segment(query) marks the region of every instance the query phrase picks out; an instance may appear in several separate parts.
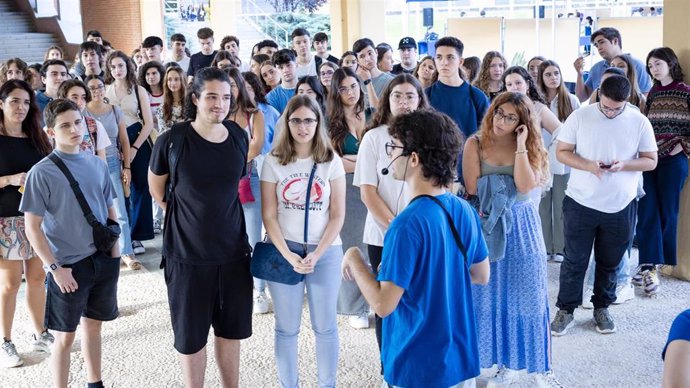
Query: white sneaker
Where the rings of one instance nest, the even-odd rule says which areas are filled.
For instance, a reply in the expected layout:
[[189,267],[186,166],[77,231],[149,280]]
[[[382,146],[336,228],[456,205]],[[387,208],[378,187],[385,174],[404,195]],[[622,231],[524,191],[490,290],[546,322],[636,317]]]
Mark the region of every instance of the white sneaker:
[[562,263],[564,260],[564,256],[561,254],[556,254],[552,255],[552,261],[556,263]]
[[635,288],[633,284],[625,282],[627,283],[618,284],[616,288],[616,300],[612,303],[617,305],[622,304],[626,302],[635,298]]
[[14,344],[10,341],[4,341],[0,349],[0,366],[7,368],[16,367],[23,365],[23,360],[19,355]]
[[365,329],[369,328],[369,317],[368,313],[362,313],[362,314],[355,316],[351,316],[349,319],[350,326],[356,329]]
[[32,334],[32,347],[34,351],[41,352],[50,353],[52,346],[54,342],[54,336],[46,330],[37,337],[35,334]]
[[502,367],[500,367],[497,372],[495,376],[488,380],[486,388],[502,387],[510,385],[517,376],[518,372],[514,370],[509,369]]
[[538,388],[565,388],[558,380],[553,372],[554,371],[550,371],[545,373],[535,374],[535,378]]
[[593,288],[587,287],[583,294],[583,298],[581,307],[585,309],[593,309],[594,307],[591,301],[591,297],[593,296]]
[[145,249],[141,241],[133,240],[132,243],[133,253],[137,255],[146,253],[145,252]]
[[263,292],[259,292],[254,298],[253,309],[253,314],[264,314],[269,312],[269,303],[267,295]]

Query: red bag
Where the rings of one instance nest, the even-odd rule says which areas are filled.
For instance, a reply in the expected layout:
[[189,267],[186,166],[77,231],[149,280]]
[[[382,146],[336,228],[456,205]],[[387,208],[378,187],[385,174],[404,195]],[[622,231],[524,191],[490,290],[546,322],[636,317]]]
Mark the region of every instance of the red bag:
[[[243,204],[248,203],[255,202],[256,199],[253,195],[250,184],[251,170],[251,163],[249,163],[249,167],[246,176],[240,179],[239,184],[238,191],[241,203]],[[250,136],[250,141],[253,134],[251,124],[251,120],[254,115],[247,115],[247,119],[249,128]]]

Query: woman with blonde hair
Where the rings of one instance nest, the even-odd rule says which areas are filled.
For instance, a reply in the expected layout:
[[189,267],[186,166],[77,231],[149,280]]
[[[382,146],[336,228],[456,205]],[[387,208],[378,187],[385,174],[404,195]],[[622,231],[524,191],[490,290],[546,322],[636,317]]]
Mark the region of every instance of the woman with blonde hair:
[[485,93],[490,100],[493,100],[502,90],[504,86],[502,82],[502,77],[504,72],[507,67],[507,62],[501,53],[497,51],[490,51],[485,54],[481,66],[475,85]]
[[[499,370],[490,380],[489,385],[508,385],[518,370],[525,369],[530,373],[535,373],[538,380],[554,382],[556,378],[551,374],[549,313],[547,291],[546,255],[541,230],[538,207],[543,177],[548,174],[548,154],[544,148],[532,101],[523,93],[505,92],[496,97],[487,111],[478,134],[469,138],[465,146],[462,165],[467,192],[480,198],[480,209],[489,209],[493,206],[507,206],[506,211],[496,225],[510,225],[507,230],[497,226],[485,233],[491,262],[491,276],[488,286],[473,286],[473,295],[477,324],[480,355],[480,367],[487,368],[497,365]],[[486,215],[481,219],[484,227],[488,225]],[[529,273],[529,282],[524,278]]]
[[[267,281],[273,300],[275,319],[275,355],[278,373],[279,387],[298,387],[298,342],[305,292],[316,342],[316,369],[320,386],[335,387],[339,347],[336,305],[341,279],[340,269],[343,252],[339,234],[345,216],[345,173],[341,159],[331,147],[319,105],[310,97],[304,95],[291,98],[281,118],[285,129],[279,133],[275,146],[264,162],[261,175],[261,186],[263,222],[270,240],[295,271],[305,276],[296,286]],[[303,248],[305,223],[305,206],[309,200],[306,253]],[[308,188],[308,182],[314,183]]]

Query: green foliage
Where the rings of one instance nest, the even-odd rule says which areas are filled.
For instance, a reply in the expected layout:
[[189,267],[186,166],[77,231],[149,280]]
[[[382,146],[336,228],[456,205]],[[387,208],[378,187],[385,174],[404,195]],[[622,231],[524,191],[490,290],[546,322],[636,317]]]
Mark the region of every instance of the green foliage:
[[510,63],[511,65],[509,66],[519,66],[527,68],[526,67],[527,63],[527,59],[525,57],[525,53],[526,52],[522,51],[520,52],[516,52],[513,57]]
[[317,10],[328,1],[326,0],[268,0],[268,3],[272,5],[276,12],[295,12],[299,10],[307,12],[311,14]]
[[[287,39],[289,39],[289,35],[295,28],[304,28],[313,35],[318,32],[326,32],[330,31],[330,16],[321,14],[301,14],[289,12],[284,12],[272,15],[272,18],[286,31],[288,35]],[[285,33],[268,20],[259,24],[265,33],[270,36],[277,36],[282,40]],[[289,47],[289,42],[278,41],[281,46]]]

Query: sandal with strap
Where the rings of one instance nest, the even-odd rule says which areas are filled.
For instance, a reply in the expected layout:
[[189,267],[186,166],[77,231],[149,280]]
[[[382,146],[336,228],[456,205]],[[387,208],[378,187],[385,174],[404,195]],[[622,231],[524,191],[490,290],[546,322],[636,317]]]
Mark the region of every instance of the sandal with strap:
[[141,262],[134,257],[129,255],[123,255],[121,257],[123,261],[127,266],[130,270],[139,270],[143,267],[142,266]]

